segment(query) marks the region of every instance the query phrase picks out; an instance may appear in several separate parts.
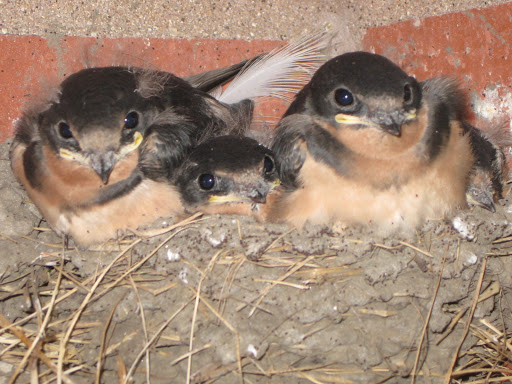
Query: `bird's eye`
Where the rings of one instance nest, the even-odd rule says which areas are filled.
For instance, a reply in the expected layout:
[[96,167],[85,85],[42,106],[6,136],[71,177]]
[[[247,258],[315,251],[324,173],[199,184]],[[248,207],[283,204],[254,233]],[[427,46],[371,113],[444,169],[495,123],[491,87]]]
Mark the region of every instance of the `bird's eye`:
[[265,154],[264,163],[264,172],[267,174],[269,174],[274,171],[274,162],[272,158],[266,155]]
[[411,103],[413,98],[413,93],[412,88],[410,84],[406,84],[404,87],[404,103],[407,104]]
[[209,174],[201,174],[198,179],[198,182],[201,189],[206,190],[211,190],[215,185],[215,178],[213,175]]
[[61,137],[65,139],[69,139],[73,137],[70,127],[66,122],[60,122],[58,125],[58,131]]
[[354,98],[351,92],[346,89],[340,88],[335,91],[335,99],[337,103],[341,106],[348,106],[354,103]]
[[137,112],[133,111],[129,113],[128,113],[125,118],[124,121],[124,127],[127,129],[132,129],[136,127],[137,127],[139,120],[139,116]]

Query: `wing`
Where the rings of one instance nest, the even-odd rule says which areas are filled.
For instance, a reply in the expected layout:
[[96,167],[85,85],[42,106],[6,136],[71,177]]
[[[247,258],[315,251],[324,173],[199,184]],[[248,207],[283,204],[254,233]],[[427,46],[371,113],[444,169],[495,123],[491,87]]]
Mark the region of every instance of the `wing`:
[[204,111],[206,113],[200,123],[202,128],[196,140],[200,143],[213,137],[225,135],[243,136],[249,131],[253,117],[254,105],[254,101],[247,99],[243,100],[237,103],[229,104],[222,103],[212,98],[205,98],[206,104],[207,105]]
[[293,114],[284,118],[279,124],[277,128],[277,132],[273,142],[272,149],[276,155],[276,163],[281,181],[286,187],[294,189],[300,187],[300,182],[298,176],[308,154],[317,161],[325,164],[339,174],[347,176],[351,174],[353,156],[350,150],[310,116],[301,114]]
[[261,56],[260,54],[255,57],[227,67],[211,70],[185,77],[183,79],[190,83],[194,87],[205,92],[209,92],[215,88],[224,84],[231,80],[247,65],[248,65]]
[[180,122],[176,121],[165,123],[164,122],[152,125],[146,130],[144,140],[141,146],[139,162],[139,166],[144,175],[152,180],[161,181],[168,181],[173,177],[174,171],[178,168],[189,149],[193,147],[196,142],[194,138],[196,134],[197,127],[183,118]]
[[301,120],[304,118],[299,115],[293,115],[281,121],[276,129],[276,133],[271,148],[275,155],[276,162],[276,166],[281,184],[285,189],[296,189],[300,187],[300,183],[298,177],[301,169],[306,159],[307,153],[307,148],[306,137],[304,133],[304,124]]
[[475,160],[473,171],[470,178],[467,196],[469,201],[473,203],[494,212],[495,208],[493,203],[502,198],[507,180],[509,171],[507,164],[506,157],[501,147],[488,138],[483,131],[469,124],[464,122],[463,127],[465,133],[469,135],[471,145]]
[[40,184],[39,178],[41,174],[41,167],[43,166],[40,135],[38,130],[37,117],[37,113],[33,111],[27,111],[17,123],[15,135],[10,150],[10,155],[11,165],[16,176],[20,180],[26,179],[33,188]]
[[220,101],[207,93],[192,87],[186,82],[177,82],[182,79],[172,78],[166,83],[161,95],[162,103],[166,109],[163,113],[164,119],[158,118],[158,120],[167,120],[168,116],[171,120],[175,120],[173,114],[183,116],[190,123],[196,126],[194,140],[198,141],[202,141],[211,137],[222,135],[243,135],[249,129],[253,115],[254,101],[245,99],[229,104]]

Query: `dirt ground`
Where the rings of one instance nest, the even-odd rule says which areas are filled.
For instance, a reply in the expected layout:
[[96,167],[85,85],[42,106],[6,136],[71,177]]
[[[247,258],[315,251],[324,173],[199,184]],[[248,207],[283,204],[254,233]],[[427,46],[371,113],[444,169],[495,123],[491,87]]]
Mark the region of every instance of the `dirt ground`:
[[[338,232],[326,227],[309,226],[299,231],[283,225],[261,224],[243,216],[197,217],[187,224],[164,219],[154,228],[162,228],[160,235],[130,236],[94,250],[78,249],[52,233],[14,178],[8,163],[9,142],[0,144],[0,338],[0,383],[49,383],[59,375],[65,382],[148,383],[445,383],[449,372],[453,383],[503,382],[512,376],[512,195],[498,203],[496,214],[477,208],[460,213],[450,222],[432,219],[413,237],[382,237],[365,228],[351,228]],[[354,13],[352,21],[361,32],[369,26],[488,4],[475,0],[453,2],[425,1],[400,2],[397,10],[386,1],[310,1],[311,13],[289,1],[261,2],[247,1],[247,13],[237,13],[234,5],[204,7],[205,2],[176,2],[175,8],[156,13],[153,1],[102,2],[101,6],[70,7],[73,2],[54,2],[49,6],[1,0],[0,25],[2,34],[17,33],[179,37],[284,38],[297,35],[297,29],[344,12]],[[124,8],[152,16],[143,20],[120,17]],[[117,8],[102,12],[107,4],[119,4]],[[102,17],[110,12],[119,16],[108,20]],[[256,25],[248,28],[249,15]]]

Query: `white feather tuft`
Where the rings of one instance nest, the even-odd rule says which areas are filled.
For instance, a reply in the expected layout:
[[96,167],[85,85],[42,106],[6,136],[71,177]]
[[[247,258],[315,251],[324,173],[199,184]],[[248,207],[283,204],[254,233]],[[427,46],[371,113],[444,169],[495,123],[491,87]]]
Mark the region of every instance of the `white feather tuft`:
[[333,34],[323,32],[310,35],[289,43],[263,55],[247,65],[241,71],[223,91],[220,87],[210,92],[217,99],[227,104],[236,103],[244,99],[253,99],[265,97],[276,97],[290,103],[293,96],[311,79],[314,72],[328,59],[323,52],[328,47]]

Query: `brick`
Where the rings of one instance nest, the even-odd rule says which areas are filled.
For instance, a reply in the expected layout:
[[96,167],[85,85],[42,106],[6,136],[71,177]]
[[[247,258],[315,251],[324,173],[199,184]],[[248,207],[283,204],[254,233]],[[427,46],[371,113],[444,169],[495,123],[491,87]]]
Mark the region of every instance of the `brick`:
[[421,80],[435,76],[448,75],[457,77],[468,92],[471,103],[478,117],[491,121],[500,121],[509,120],[512,112],[512,88],[511,53],[512,31],[510,27],[512,20],[512,2],[483,9],[475,9],[412,21],[402,22],[391,25],[369,29],[364,37],[363,46],[365,50],[384,55],[398,64],[406,71]]

